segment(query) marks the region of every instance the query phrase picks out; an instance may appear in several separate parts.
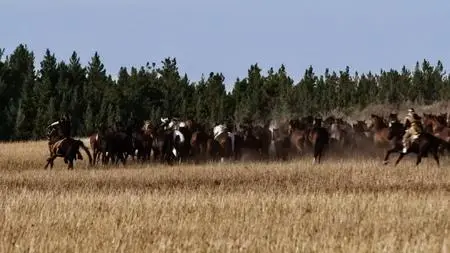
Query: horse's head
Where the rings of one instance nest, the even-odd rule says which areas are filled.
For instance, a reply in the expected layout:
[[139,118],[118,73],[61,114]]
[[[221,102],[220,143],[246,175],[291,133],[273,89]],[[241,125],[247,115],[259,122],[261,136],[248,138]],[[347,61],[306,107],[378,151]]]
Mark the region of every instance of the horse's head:
[[438,119],[439,123],[445,126],[447,126],[447,122],[448,114],[446,113],[441,113],[437,116],[437,121]]
[[288,128],[289,134],[296,130],[300,130],[304,127],[304,123],[297,119],[292,119],[289,121]]
[[371,114],[371,115],[368,126],[369,129],[379,130],[383,128],[387,127],[382,117],[374,114]]
[[362,133],[368,131],[368,128],[365,122],[361,120],[358,120],[354,125],[353,123],[353,128],[355,132]]
[[301,121],[304,124],[308,126],[312,126],[314,122],[315,118],[313,116],[309,115],[310,116],[303,117]]
[[47,133],[47,138],[50,143],[53,143],[59,140],[60,139],[61,139],[59,131],[59,129],[55,127],[56,128],[50,128]]
[[438,120],[436,116],[432,114],[423,113],[423,124],[425,128],[433,129],[436,125],[440,125],[439,124]]
[[405,132],[405,126],[401,123],[398,121],[391,121],[388,126],[388,137],[387,135],[388,140],[392,140],[395,137],[397,137],[401,139]]
[[398,118],[398,114],[396,113],[390,113],[388,117],[388,118],[390,122],[394,121],[398,121],[399,120]]
[[322,118],[318,117],[316,117],[315,119],[314,117],[313,126],[314,127],[321,127],[322,125]]
[[328,116],[323,122],[326,127],[332,126],[330,125],[335,122],[335,117],[333,116]]

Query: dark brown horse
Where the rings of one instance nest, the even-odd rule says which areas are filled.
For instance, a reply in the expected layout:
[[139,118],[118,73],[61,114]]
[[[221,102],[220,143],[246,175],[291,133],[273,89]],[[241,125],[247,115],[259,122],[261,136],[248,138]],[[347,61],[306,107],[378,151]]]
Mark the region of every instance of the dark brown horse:
[[205,161],[209,158],[208,151],[208,139],[211,137],[206,133],[205,128],[205,127],[198,124],[192,124],[192,121],[188,121],[187,124],[192,133],[190,141],[191,149],[191,154],[195,162],[198,163],[201,161]]
[[[50,147],[50,155],[44,168],[47,169],[50,164],[50,168],[53,168],[54,161],[57,157],[61,157],[65,160],[63,161],[68,164],[68,170],[73,169],[73,161],[77,159],[77,154],[81,153],[79,151],[80,147],[85,151],[89,159],[89,165],[92,166],[93,164],[92,157],[90,153],[88,148],[86,147],[82,141],[71,138],[65,138],[53,143]],[[82,159],[82,157],[78,155],[78,159]]]
[[[263,151],[263,132],[260,126],[255,127],[250,124],[246,125],[241,125],[240,128],[241,129],[240,134],[242,137],[243,142],[242,143],[242,147],[245,153],[248,154],[252,154],[252,158],[256,158],[258,159],[262,157]],[[268,157],[268,148],[269,144],[267,144],[266,151]]]
[[404,125],[398,122],[395,122],[391,124],[390,123],[388,137],[391,143],[391,148],[387,151],[385,156],[384,163],[387,164],[389,159],[390,154],[396,152],[401,153],[395,163],[396,166],[400,162],[405,155],[409,153],[415,153],[417,156],[416,162],[416,166],[420,164],[423,157],[427,157],[430,152],[439,167],[439,157],[438,150],[440,146],[444,146],[448,151],[450,148],[450,143],[436,137],[429,133],[425,132],[420,135],[413,141],[408,149],[406,154],[402,152],[403,147],[402,142],[402,138],[404,134],[406,129]]
[[283,161],[287,160],[289,155],[290,141],[288,130],[288,126],[285,125],[287,124],[275,124],[275,123],[269,126],[270,136],[270,145],[269,147],[271,152],[277,160],[283,160]]
[[314,123],[314,127],[311,130],[308,135],[309,139],[312,144],[313,148],[313,156],[314,158],[313,163],[320,163],[324,152],[328,145],[330,140],[330,135],[326,128],[322,127],[322,121],[320,118],[316,118]]
[[219,124],[214,127],[212,132],[214,138],[208,141],[208,148],[212,153],[212,157],[220,157],[220,161],[223,162],[227,159],[228,160],[232,160],[235,156],[234,157],[235,151],[235,135],[229,131],[225,125]]
[[153,142],[154,128],[152,123],[148,120],[146,120],[141,128],[136,129],[133,134],[134,147],[137,151],[137,160],[141,161],[142,162],[149,161],[150,159],[152,148]]

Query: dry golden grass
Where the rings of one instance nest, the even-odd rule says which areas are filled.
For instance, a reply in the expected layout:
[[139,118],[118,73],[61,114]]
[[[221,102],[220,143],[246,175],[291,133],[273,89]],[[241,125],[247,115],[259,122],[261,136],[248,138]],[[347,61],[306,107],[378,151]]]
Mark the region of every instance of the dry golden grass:
[[47,151],[45,142],[0,144],[0,252],[226,252],[230,251],[259,252],[448,252],[450,219],[450,177],[449,160],[443,159],[443,168],[437,168],[429,158],[418,168],[413,166],[414,160],[406,158],[397,168],[382,166],[380,160],[355,157],[346,159],[326,158],[323,165],[313,166],[310,157],[287,163],[181,166],[133,165],[127,167],[86,169],[86,161],[76,162],[74,171],[67,171],[64,163],[58,159],[53,170],[43,170]]

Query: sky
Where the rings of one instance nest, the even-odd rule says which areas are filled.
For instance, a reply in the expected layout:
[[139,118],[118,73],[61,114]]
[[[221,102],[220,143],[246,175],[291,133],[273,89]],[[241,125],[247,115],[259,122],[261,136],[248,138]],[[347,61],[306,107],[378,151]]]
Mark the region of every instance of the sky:
[[378,72],[382,69],[399,69],[404,65],[412,69],[416,62],[427,58],[433,65],[440,59],[447,70],[450,63],[450,0],[423,1],[387,0],[368,1],[346,0],[313,1],[291,0],[229,0],[223,1],[209,0],[42,0],[0,0],[0,46],[9,54],[22,42],[35,52],[38,63],[48,47],[60,60],[68,60],[73,50],[77,51],[83,64],[87,64],[96,50],[99,54],[109,74],[116,76],[120,67],[140,66],[153,62],[158,64],[167,57],[176,57],[181,74],[187,73],[190,81],[198,81],[202,75],[208,76],[210,72],[222,72],[226,79],[227,90],[231,89],[236,78],[245,78],[250,65],[257,63],[265,73],[271,67],[278,69],[283,63],[292,78],[297,81],[311,64],[317,74],[323,74],[326,68],[337,71],[342,70],[348,65],[352,72]]

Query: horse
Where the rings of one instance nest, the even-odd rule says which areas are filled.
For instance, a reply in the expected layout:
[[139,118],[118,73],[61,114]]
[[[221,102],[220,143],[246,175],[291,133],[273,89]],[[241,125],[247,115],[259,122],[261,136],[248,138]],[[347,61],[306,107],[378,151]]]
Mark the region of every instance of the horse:
[[104,144],[104,136],[102,132],[103,131],[98,131],[98,132],[91,135],[89,137],[90,146],[92,150],[93,154],[93,163],[96,164],[99,160],[101,155],[103,160],[104,158],[105,160],[106,150],[103,148]]
[[236,134],[229,132],[227,126],[223,124],[217,124],[213,129],[213,139],[208,142],[208,148],[212,153],[213,157],[218,156],[220,157],[220,161],[223,162],[227,159],[232,158],[235,153],[235,140]]
[[307,132],[306,125],[298,120],[290,120],[288,124],[289,126],[288,131],[290,140],[291,148],[296,154],[301,154],[303,153],[306,146],[306,140]]
[[107,131],[102,139],[102,148],[104,155],[103,163],[106,164],[108,163],[110,159],[113,164],[118,164],[120,160],[125,167],[128,155],[130,155],[134,158],[134,149],[132,131],[131,127],[127,127],[126,131],[120,128],[113,129],[111,128]]
[[[260,158],[263,153],[263,145],[261,136],[262,138],[262,133],[261,129],[257,129],[251,125],[247,125],[249,126],[240,126],[241,130],[242,129],[241,133],[240,133],[243,139],[242,148],[246,150],[246,153],[251,153],[257,157]],[[268,154],[268,144],[267,146],[267,156]]]
[[351,127],[347,125],[347,123],[341,118],[335,118],[333,122],[331,122],[331,124],[329,128],[330,137],[330,141],[334,142],[334,143],[338,144],[339,148],[343,148],[344,146],[349,145],[354,146],[354,139],[351,139],[350,136],[352,129],[350,130]]
[[173,145],[172,152],[174,156],[178,161],[180,163],[188,158],[190,153],[190,147],[191,149],[190,143],[191,135],[190,130],[186,128],[185,124],[178,124],[172,132],[173,136]]
[[[52,144],[50,148],[50,155],[47,159],[47,163],[43,169],[47,169],[50,164],[50,168],[53,168],[54,161],[57,157],[61,157],[65,160],[63,161],[68,164],[68,168],[69,170],[73,169],[73,161],[76,160],[77,156],[80,152],[80,147],[85,151],[89,159],[89,165],[92,166],[93,164],[93,160],[88,148],[84,144],[81,140],[77,140],[70,138],[65,138],[58,141]],[[79,159],[82,160],[82,157],[78,156]]]
[[146,120],[141,128],[136,129],[133,134],[134,147],[137,151],[137,160],[139,160],[143,162],[150,160],[152,146],[153,140],[153,131],[154,129],[152,124],[150,121]]
[[406,153],[401,152],[403,148],[402,139],[406,129],[404,125],[399,122],[394,122],[389,125],[388,130],[388,138],[391,143],[391,147],[386,153],[384,161],[384,165],[388,163],[389,155],[395,152],[401,153],[395,163],[395,167],[399,163],[406,154],[413,153],[417,154],[416,166],[420,164],[423,157],[428,157],[428,154],[431,153],[438,166],[440,165],[439,158],[438,150],[440,145],[442,145],[446,148],[450,150],[450,143],[444,140],[440,139],[433,135],[427,132],[424,132],[418,136],[414,138],[411,144]]
[[357,120],[355,124],[352,125],[353,131],[355,135],[356,138],[357,136],[357,139],[363,139],[370,138],[371,136],[367,126],[365,122],[361,120]]
[[158,160],[162,163],[166,162],[170,165],[173,165],[173,161],[177,159],[180,163],[189,153],[189,149],[187,148],[189,143],[185,136],[177,127],[175,121],[168,122],[167,119],[162,119],[162,123],[154,131],[154,136],[153,140],[152,149],[154,153],[154,159]]
[[205,132],[203,127],[197,126],[193,126],[188,124],[188,127],[191,129],[192,133],[190,141],[191,150],[191,154],[193,157],[195,162],[197,163],[201,160],[206,160],[208,156],[207,148],[207,144],[209,137],[207,133]]
[[268,131],[269,129],[270,137],[269,154],[274,154],[274,156],[277,160],[281,160],[286,161],[288,158],[290,145],[290,141],[287,126],[286,128],[284,124],[277,124],[274,122],[269,125]]
[[[172,141],[172,138],[167,135],[163,125],[162,125],[155,127],[154,131],[152,147],[153,152],[154,160],[159,160],[161,164],[162,163],[166,162],[170,163],[171,156],[172,156],[170,146]],[[167,138],[171,138],[170,140]]]
[[330,139],[330,135],[326,128],[321,126],[321,121],[323,121],[319,118],[315,118],[314,126],[311,130],[308,135],[308,137],[313,146],[313,163],[320,163],[321,161],[322,156],[325,149],[329,143]]
[[[48,144],[49,152],[52,153],[52,146],[57,142],[65,138],[64,135],[65,132],[67,135],[68,130],[66,129],[62,129],[62,128],[58,121],[49,126],[50,127],[48,132],[47,133]],[[82,156],[80,152],[78,150],[77,155],[78,159],[82,160]]]
[[450,128],[446,126],[446,124],[444,120],[443,115],[438,116],[430,114],[424,114],[423,123],[426,129],[431,132],[433,135],[446,141],[450,141]]
[[373,114],[371,114],[371,123],[368,128],[372,131],[373,135],[373,141],[375,145],[379,146],[383,146],[389,144],[389,140],[388,138],[389,132],[389,128],[388,126],[383,119],[383,118],[377,115]]
[[262,156],[263,159],[267,160],[270,158],[269,153],[269,151],[271,143],[272,134],[270,129],[269,128],[269,124],[265,124],[264,126],[255,126],[254,131],[255,136],[260,142],[261,147],[260,148],[260,152]]

